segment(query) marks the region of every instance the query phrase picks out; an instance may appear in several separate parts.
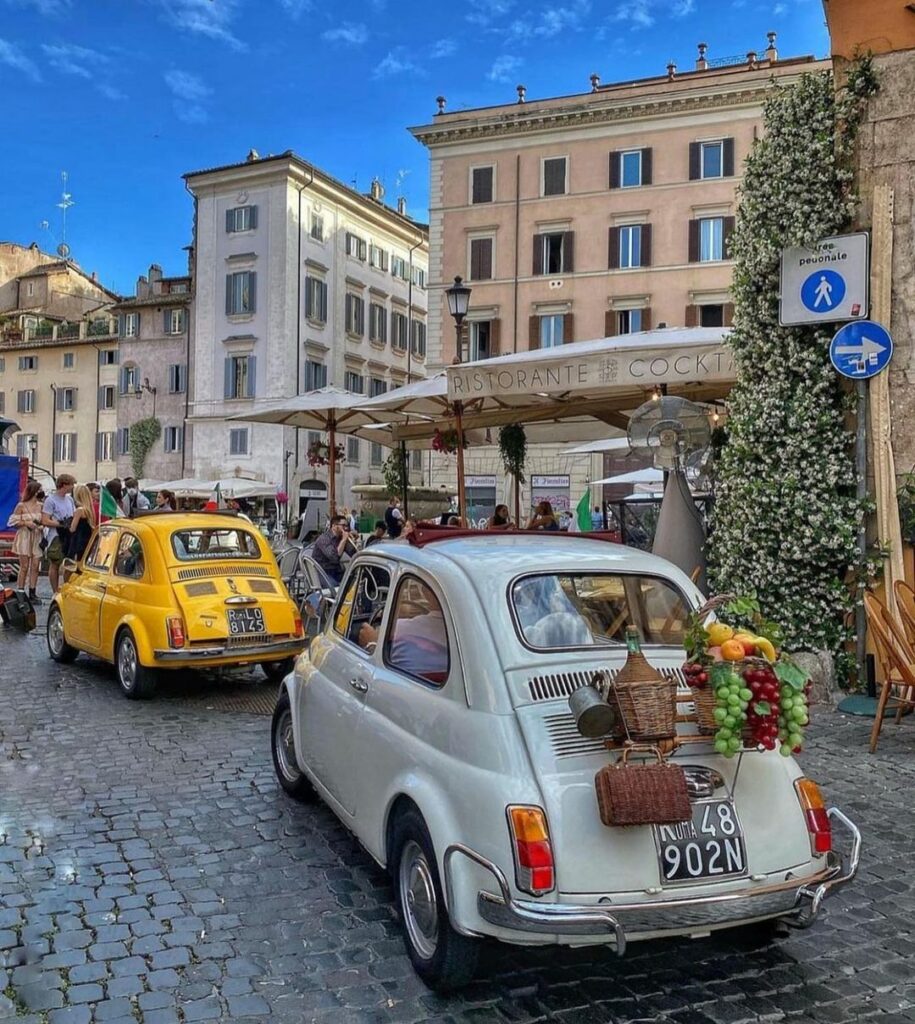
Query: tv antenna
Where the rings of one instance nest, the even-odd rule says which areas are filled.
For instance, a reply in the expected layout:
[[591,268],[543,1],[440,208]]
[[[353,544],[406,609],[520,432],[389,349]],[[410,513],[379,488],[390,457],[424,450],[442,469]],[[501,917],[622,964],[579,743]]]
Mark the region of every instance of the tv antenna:
[[61,199],[56,205],[61,211],[61,240],[57,247],[57,253],[61,258],[66,259],[69,257],[71,251],[66,239],[66,226],[67,210],[75,204],[71,194],[68,190],[68,171],[61,171],[62,188]]

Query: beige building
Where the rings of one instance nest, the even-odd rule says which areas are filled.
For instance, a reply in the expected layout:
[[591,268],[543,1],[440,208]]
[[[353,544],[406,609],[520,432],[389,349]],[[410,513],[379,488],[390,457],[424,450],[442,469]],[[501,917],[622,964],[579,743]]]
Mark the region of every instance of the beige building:
[[[695,65],[684,71],[671,64],[664,75],[603,86],[595,74],[587,93],[532,101],[519,85],[517,103],[448,113],[443,99],[432,123],[411,129],[430,152],[430,292],[428,334],[430,368],[453,361],[456,336],[443,291],[458,274],[473,288],[461,358],[474,359],[661,327],[728,325],[731,318],[728,237],[733,225],[741,168],[761,128],[763,103],[774,81],[787,83],[830,64],[808,56],[779,60],[772,32],[766,51],[714,61],[701,43]],[[538,448],[529,463],[529,481],[563,505],[575,504],[590,480],[602,473],[600,458],[564,458],[554,446]],[[468,458],[468,472],[484,481],[490,500],[508,500],[508,488],[495,449],[482,449]],[[438,460],[438,483],[453,478],[453,466]]]
[[117,322],[109,311],[117,297],[71,261],[43,254],[36,245],[26,247],[4,242],[0,246],[0,414],[18,423],[21,429],[11,440],[11,451],[30,460],[52,476],[65,471],[84,481],[104,479],[114,475],[116,412],[102,403],[103,392],[117,381]]

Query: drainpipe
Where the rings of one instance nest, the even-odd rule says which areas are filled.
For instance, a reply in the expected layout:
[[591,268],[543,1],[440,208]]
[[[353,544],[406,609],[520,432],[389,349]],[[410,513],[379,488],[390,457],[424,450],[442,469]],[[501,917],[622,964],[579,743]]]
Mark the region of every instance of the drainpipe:
[[100,389],[100,356],[101,350],[97,344],[92,344],[97,353],[96,366],[96,391],[97,399],[96,422],[96,437],[95,460],[95,480],[99,482],[99,473],[98,442],[100,422],[100,404],[98,401],[98,393]]
[[[184,411],[181,462],[181,477],[184,478],[186,472],[187,444],[190,395],[191,388],[190,327],[190,301],[186,319],[186,337],[185,341],[186,369],[185,412]],[[191,287],[190,299],[194,298],[196,293],[196,272],[198,237],[198,198],[189,188],[185,178],[184,187],[192,199],[194,208],[193,217],[193,237],[192,241],[193,263],[190,269]]]
[[407,384],[412,383],[412,347],[413,305],[413,253],[422,243],[422,237],[409,249],[409,270],[408,293],[408,330],[407,363]]
[[[295,386],[296,396],[300,393],[302,350],[301,342],[302,302],[302,193],[313,184],[315,178],[314,167],[309,167],[310,179],[300,187],[294,185],[298,193],[297,234],[296,289],[296,368]],[[295,426],[295,468],[298,469],[300,458],[300,429]]]
[[519,286],[520,206],[520,154],[516,154],[516,185],[515,208],[515,235],[514,258],[513,299],[513,354],[518,352],[518,318]]
[[56,481],[56,428],[57,396],[57,386],[54,384],[49,384],[53,394],[52,407],[52,425],[51,448],[51,475]]

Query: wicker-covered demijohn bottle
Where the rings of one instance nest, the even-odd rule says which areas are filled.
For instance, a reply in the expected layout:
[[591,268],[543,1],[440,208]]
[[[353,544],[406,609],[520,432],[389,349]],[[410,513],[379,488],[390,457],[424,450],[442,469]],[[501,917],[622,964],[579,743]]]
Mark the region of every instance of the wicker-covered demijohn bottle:
[[628,654],[626,662],[614,679],[613,688],[628,738],[641,741],[673,738],[676,728],[676,681],[665,677],[648,662],[641,650],[638,628],[631,625],[626,628],[626,638]]

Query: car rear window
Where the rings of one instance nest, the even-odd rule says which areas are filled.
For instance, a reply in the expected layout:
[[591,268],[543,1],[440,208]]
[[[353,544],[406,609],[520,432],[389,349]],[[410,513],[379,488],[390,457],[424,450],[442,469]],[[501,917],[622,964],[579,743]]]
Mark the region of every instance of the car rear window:
[[260,548],[254,535],[248,531],[240,528],[192,528],[173,531],[171,538],[172,548],[177,558],[182,561],[200,561],[225,558],[236,559],[256,559],[261,557]]
[[510,588],[511,611],[522,639],[527,646],[537,650],[550,650],[591,646],[625,646],[625,628],[631,624],[638,628],[642,643],[681,646],[691,606],[676,586],[663,578],[633,574],[577,573],[529,575],[516,580]]

